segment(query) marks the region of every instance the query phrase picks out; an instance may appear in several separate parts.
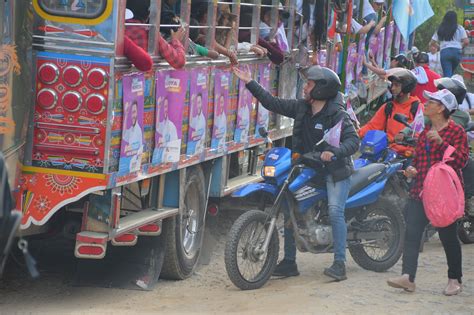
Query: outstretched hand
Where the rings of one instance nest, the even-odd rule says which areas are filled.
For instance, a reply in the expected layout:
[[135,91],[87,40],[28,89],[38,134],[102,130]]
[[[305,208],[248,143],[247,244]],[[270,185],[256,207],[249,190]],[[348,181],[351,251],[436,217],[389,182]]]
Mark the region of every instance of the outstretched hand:
[[245,71],[242,70],[237,67],[233,67],[232,69],[234,74],[241,80],[247,84],[248,83],[252,80],[252,75],[248,66],[247,66]]

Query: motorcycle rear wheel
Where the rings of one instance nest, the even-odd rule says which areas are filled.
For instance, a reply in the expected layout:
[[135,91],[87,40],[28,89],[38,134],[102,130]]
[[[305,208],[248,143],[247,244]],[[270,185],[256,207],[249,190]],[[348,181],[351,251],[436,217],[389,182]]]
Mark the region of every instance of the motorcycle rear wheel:
[[361,239],[359,244],[349,245],[349,251],[352,257],[358,265],[365,269],[377,272],[383,272],[389,269],[396,264],[402,255],[405,224],[402,215],[396,205],[391,200],[384,198],[380,198],[377,202],[370,206],[367,211],[365,220],[375,219],[377,223],[374,228],[373,232],[384,232],[384,237],[380,240],[367,240]]
[[234,223],[229,233],[225,249],[225,265],[228,276],[235,286],[243,290],[252,290],[260,288],[266,283],[271,276],[275,268],[277,262],[279,251],[279,240],[277,231],[274,227],[267,251],[263,253],[258,250],[263,243],[267,235],[270,221],[268,215],[261,211],[253,210],[245,213],[238,218]]
[[472,217],[468,218],[464,217],[466,218],[463,218],[459,221],[458,232],[459,239],[465,244],[470,244],[474,243],[474,220]]

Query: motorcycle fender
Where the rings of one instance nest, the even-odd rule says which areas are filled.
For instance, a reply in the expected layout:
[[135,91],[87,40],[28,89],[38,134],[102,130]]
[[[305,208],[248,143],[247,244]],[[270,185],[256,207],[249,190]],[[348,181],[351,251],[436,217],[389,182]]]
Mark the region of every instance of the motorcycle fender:
[[254,183],[245,186],[239,189],[238,189],[232,193],[232,197],[242,198],[256,192],[261,191],[269,193],[276,197],[278,193],[278,189],[279,188],[274,185],[269,184],[265,183]]

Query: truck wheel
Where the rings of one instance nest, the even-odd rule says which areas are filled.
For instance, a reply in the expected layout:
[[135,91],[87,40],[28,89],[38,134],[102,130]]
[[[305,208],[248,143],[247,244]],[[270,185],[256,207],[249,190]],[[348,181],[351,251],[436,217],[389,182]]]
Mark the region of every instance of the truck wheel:
[[165,258],[161,274],[161,278],[175,280],[182,280],[191,276],[197,264],[201,250],[204,232],[205,204],[206,204],[205,179],[202,169],[199,167],[194,167],[186,169],[186,178],[184,192],[184,209],[180,209],[180,213],[174,217],[166,219],[163,223],[163,232],[166,236],[166,247]]

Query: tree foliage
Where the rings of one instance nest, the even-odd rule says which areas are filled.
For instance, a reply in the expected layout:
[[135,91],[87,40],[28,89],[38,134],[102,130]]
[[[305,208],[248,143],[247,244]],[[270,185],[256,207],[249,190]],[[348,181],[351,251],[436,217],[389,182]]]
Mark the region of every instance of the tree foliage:
[[450,10],[456,10],[458,17],[458,23],[463,25],[464,14],[463,9],[457,8],[454,0],[431,0],[429,1],[434,12],[434,15],[417,29],[415,35],[415,46],[423,51],[428,51],[429,49],[428,45],[434,33],[438,28],[446,12]]

